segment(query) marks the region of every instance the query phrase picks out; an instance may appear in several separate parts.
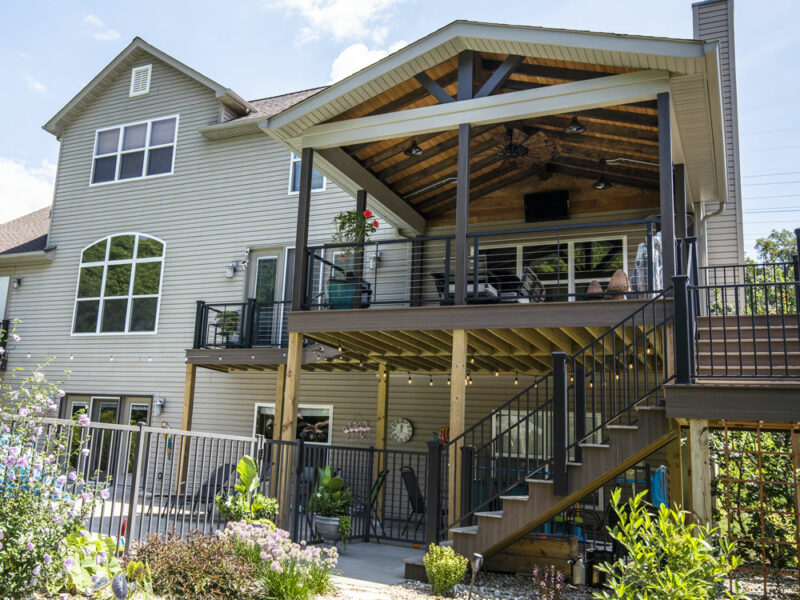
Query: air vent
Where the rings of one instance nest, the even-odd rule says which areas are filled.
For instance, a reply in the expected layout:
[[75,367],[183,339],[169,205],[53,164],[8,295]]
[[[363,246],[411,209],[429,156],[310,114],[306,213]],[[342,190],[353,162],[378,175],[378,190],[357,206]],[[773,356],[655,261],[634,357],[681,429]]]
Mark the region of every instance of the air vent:
[[145,65],[133,69],[131,74],[130,97],[144,95],[149,93],[152,65]]

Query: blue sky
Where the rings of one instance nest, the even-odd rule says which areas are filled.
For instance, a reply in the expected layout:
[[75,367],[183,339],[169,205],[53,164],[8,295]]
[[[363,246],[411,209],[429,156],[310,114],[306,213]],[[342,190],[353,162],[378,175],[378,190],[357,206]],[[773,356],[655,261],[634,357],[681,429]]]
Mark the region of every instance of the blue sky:
[[[0,110],[0,223],[49,203],[59,143],[40,127],[137,35],[249,99],[317,86],[331,81],[455,19],[464,19],[687,38],[692,34],[690,0],[611,0],[605,3],[594,0],[507,0],[503,2],[476,0],[245,0],[228,3],[208,0],[112,2],[66,0],[30,0],[26,2],[4,2],[0,12],[0,76],[4,82]],[[800,19],[800,2],[740,0],[736,4],[736,47],[746,248],[774,227],[800,227],[800,116],[795,109],[800,91],[800,38],[795,31]]]

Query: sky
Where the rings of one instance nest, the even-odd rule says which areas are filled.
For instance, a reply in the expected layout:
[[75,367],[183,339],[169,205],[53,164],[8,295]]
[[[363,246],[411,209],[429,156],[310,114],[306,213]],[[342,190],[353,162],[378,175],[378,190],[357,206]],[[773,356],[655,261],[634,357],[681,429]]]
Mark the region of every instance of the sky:
[[[250,99],[310,88],[335,81],[456,19],[461,19],[685,38],[693,37],[690,0],[506,0],[502,2],[479,0],[239,0],[235,2],[140,0],[125,2],[66,0],[0,0],[0,115],[0,223],[50,204],[59,144],[40,128],[137,35],[193,68]],[[751,251],[755,238],[768,234],[772,228],[800,228],[800,112],[795,109],[800,92],[800,38],[795,29],[800,20],[800,2],[788,0],[736,0],[735,24],[741,164],[746,251]]]

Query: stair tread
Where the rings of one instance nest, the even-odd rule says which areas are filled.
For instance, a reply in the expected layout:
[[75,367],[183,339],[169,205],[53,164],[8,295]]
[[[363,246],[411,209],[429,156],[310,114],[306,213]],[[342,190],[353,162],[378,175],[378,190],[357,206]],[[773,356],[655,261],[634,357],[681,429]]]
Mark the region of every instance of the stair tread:
[[482,517],[480,516],[491,518],[503,518],[503,510],[497,510],[495,511],[489,511],[477,512],[474,514],[478,517]]
[[478,531],[478,525],[471,525],[473,526],[455,527],[448,529],[452,533],[458,533],[472,535],[477,535]]
[[638,430],[640,426],[636,425],[616,424],[610,424],[606,426],[607,429],[630,430]]
[[610,444],[582,442],[578,445],[584,448],[610,448]]
[[500,496],[500,500],[505,501],[519,501],[528,502],[531,496],[527,495],[518,495],[520,496],[512,495],[506,496]]

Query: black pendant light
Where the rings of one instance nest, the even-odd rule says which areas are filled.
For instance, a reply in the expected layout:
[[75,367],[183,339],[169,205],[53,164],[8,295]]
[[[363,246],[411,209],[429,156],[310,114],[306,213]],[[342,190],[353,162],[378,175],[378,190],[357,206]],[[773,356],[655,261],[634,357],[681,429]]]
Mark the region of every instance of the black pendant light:
[[404,150],[404,154],[410,157],[416,157],[421,156],[425,151],[417,144],[416,140],[412,140],[411,144]]
[[601,159],[599,162],[601,166],[601,175],[600,179],[593,183],[592,187],[597,190],[605,190],[609,189],[613,187],[612,183],[607,180],[605,175],[604,170],[606,163],[605,159]]
[[564,129],[564,133],[574,135],[580,134],[586,131],[586,127],[578,120],[577,116],[573,116],[571,121]]

